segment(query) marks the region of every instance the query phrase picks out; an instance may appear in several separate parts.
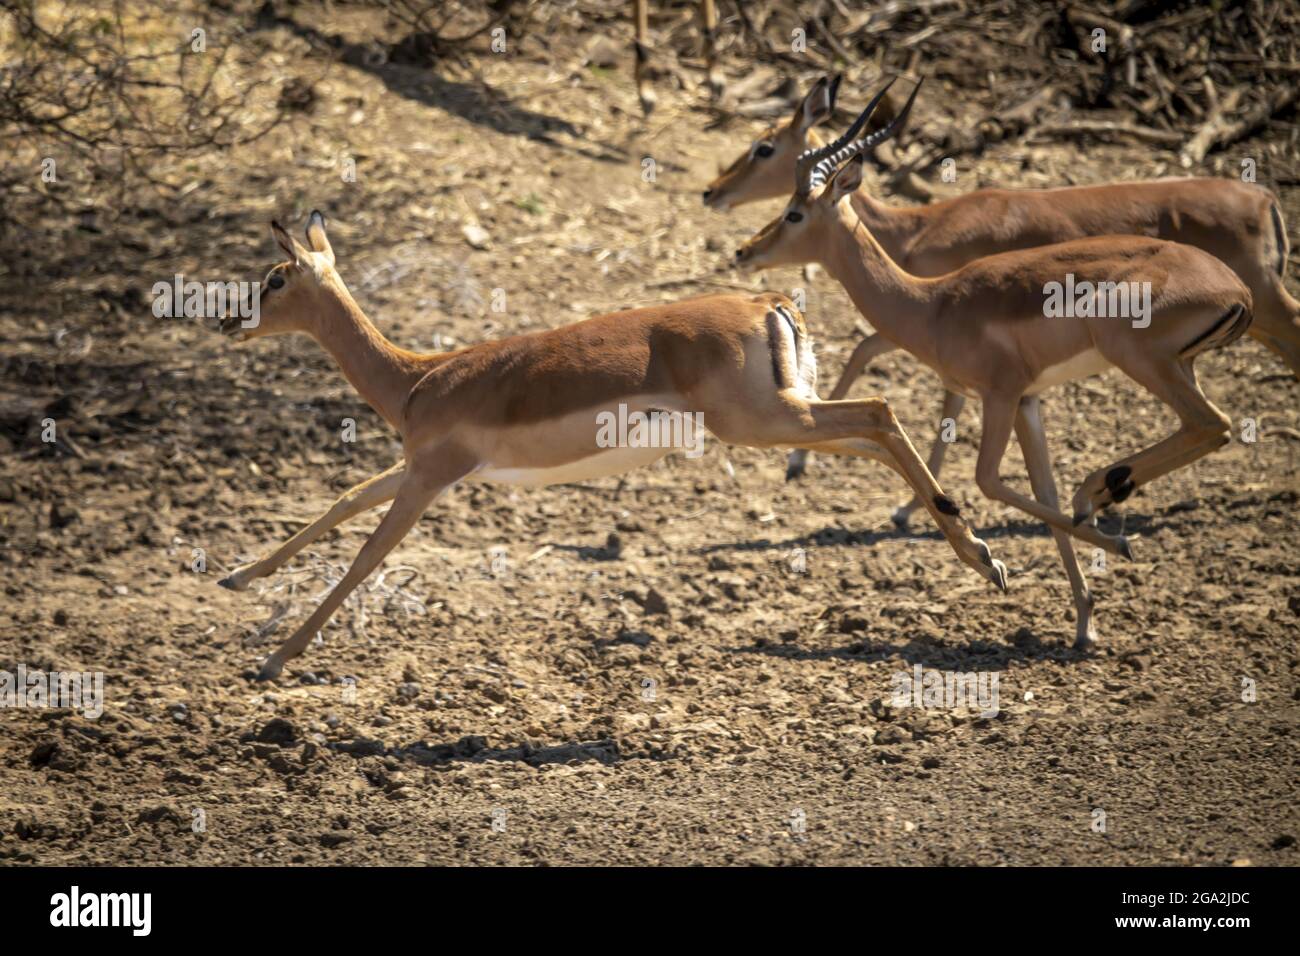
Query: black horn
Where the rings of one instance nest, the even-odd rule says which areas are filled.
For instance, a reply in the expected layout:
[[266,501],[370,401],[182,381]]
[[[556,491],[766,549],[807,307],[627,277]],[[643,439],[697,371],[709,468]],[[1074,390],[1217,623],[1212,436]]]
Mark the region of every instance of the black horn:
[[924,81],[924,77],[920,78],[914,88],[903,108],[889,124],[861,140],[861,150],[871,149],[888,139],[898,134],[905,125],[915,99]]
[[924,80],[923,76],[917,83],[901,111],[884,127],[838,151],[835,155],[821,160],[809,175],[809,191],[825,183],[835,169],[858,154],[872,149],[894,136],[904,127],[913,104]]
[[[844,134],[832,143],[818,149],[809,150],[800,155],[796,165],[796,187],[801,194],[805,194],[814,187],[813,178],[824,163],[837,152],[843,150],[860,132],[894,81],[892,78],[876,95]],[[840,159],[831,165],[837,165]],[[823,176],[820,182],[825,182]]]

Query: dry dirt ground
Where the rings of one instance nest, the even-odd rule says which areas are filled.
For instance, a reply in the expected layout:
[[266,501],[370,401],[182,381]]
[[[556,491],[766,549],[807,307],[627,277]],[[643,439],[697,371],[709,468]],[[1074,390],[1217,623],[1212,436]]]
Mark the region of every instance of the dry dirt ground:
[[[194,188],[166,223],[120,215],[101,226],[146,250],[138,275],[13,299],[0,318],[3,399],[30,419],[0,439],[1,666],[104,672],[105,714],[93,721],[61,708],[0,710],[0,859],[10,864],[1297,864],[1298,443],[1300,387],[1253,339],[1199,362],[1206,393],[1235,419],[1256,418],[1265,438],[1231,446],[1138,494],[1104,523],[1134,535],[1136,560],[1093,571],[1101,649],[1075,653],[1068,587],[1045,530],[979,495],[972,478],[977,419],[967,410],[941,482],[1012,571],[1009,594],[997,593],[957,562],[926,519],[901,533],[888,520],[905,489],[874,462],[817,458],[803,483],[785,484],[782,454],[710,445],[699,461],[672,460],[626,478],[536,491],[461,486],[441,499],[358,597],[274,686],[253,683],[253,669],[353,556],[380,513],[357,518],[242,595],[217,588],[221,573],[287,538],[346,488],[396,461],[398,443],[309,340],[275,339],[235,347],[191,322],[152,317],[148,290],[176,272],[205,279],[256,279],[277,259],[266,220],[301,223],[313,206],[326,211],[341,274],[378,325],[400,345],[428,350],[723,288],[806,290],[824,378],[837,371],[857,339],[855,310],[831,279],[784,269],[757,279],[724,269],[733,247],[777,211],[754,206],[725,217],[701,208],[700,187],[753,133],[745,123],[711,131],[671,88],[647,125],[625,72],[557,70],[537,61],[485,61],[485,87],[411,67],[326,66],[283,26],[264,67],[318,77],[316,110],[251,147],[194,166]],[[1171,430],[1172,416],[1115,372],[1058,390],[1045,405],[1060,487],[1068,495],[1086,472]],[[1032,147],[1007,142],[950,186],[1062,184],[1170,172],[1139,147]],[[891,707],[892,680],[914,668],[999,674],[1000,713]],[[888,396],[917,445],[928,444],[940,398],[934,376],[897,354],[877,363],[855,392]],[[220,238],[207,260],[155,240],[193,229]],[[962,91],[934,86],[919,101],[918,116],[960,107]],[[82,453],[39,443],[39,419],[49,416]],[[490,249],[471,249],[462,231],[472,221],[490,234]],[[1300,190],[1282,189],[1294,237]],[[1019,451],[1010,450],[1003,473],[1020,475]],[[642,157],[656,158],[655,181],[643,181]],[[191,570],[193,548],[206,554],[206,573]]]

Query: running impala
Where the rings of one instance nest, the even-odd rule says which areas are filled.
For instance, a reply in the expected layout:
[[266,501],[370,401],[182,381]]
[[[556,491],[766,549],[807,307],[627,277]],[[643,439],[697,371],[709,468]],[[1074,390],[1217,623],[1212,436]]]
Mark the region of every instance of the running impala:
[[[1227,264],[1251,291],[1255,316],[1248,333],[1279,355],[1295,375],[1300,375],[1300,303],[1286,291],[1284,280],[1289,243],[1278,198],[1266,188],[1234,180],[1211,178],[1169,178],[1138,182],[1046,189],[984,189],[926,206],[895,208],[880,202],[862,185],[851,194],[855,213],[890,258],[909,274],[922,277],[942,276],[984,256],[1092,236],[1137,235],[1170,240],[1201,248]],[[819,79],[792,117],[769,128],[710,185],[704,194],[705,204],[720,209],[765,199],[787,196],[799,155],[825,147],[815,127],[831,117],[840,80]],[[878,333],[859,342],[831,393],[831,399],[843,398],[871,360],[897,347]],[[948,391],[940,420],[957,417],[965,403],[964,396]],[[947,443],[936,439],[927,464],[938,477]],[[798,450],[791,455],[788,478],[803,475],[807,454]],[[895,520],[904,525],[918,502],[914,501],[896,511]]]
[[[1207,400],[1197,383],[1192,361],[1204,351],[1230,344],[1251,325],[1251,292],[1227,266],[1199,248],[1151,238],[1116,236],[1077,240],[984,257],[936,278],[916,278],[896,264],[861,220],[851,199],[861,185],[864,154],[904,124],[917,90],[889,126],[855,141],[879,95],[839,141],[802,156],[795,171],[796,189],[784,212],[737,251],[737,261],[758,269],[816,261],[844,286],[857,308],[892,346],[904,349],[936,371],[949,391],[981,400],[983,421],[976,472],[978,486],[987,495],[1049,524],[1070,579],[1077,613],[1076,645],[1086,647],[1095,640],[1091,596],[1074,553],[1071,536],[1130,557],[1126,539],[1101,533],[1089,519],[1103,508],[1126,499],[1134,489],[1198,459],[1229,441],[1229,418]],[[1056,386],[1115,366],[1172,408],[1181,427],[1163,441],[1091,473],[1073,497],[1074,519],[1059,512],[1038,395]],[[1102,296],[1081,296],[1079,309],[1053,315],[1049,305],[1065,286],[1085,287],[1146,288],[1150,297],[1139,321],[1110,314]],[[1019,438],[1036,500],[1005,485],[998,471],[1013,429]]]
[[401,541],[440,492],[463,480],[534,486],[571,482],[624,472],[662,458],[674,449],[601,441],[602,421],[636,412],[689,414],[722,442],[759,447],[803,447],[878,460],[899,473],[920,497],[960,559],[1005,590],[1006,569],[973,534],[933,479],[884,400],[822,402],[815,395],[815,362],[803,319],[786,297],[776,294],[710,296],[600,316],[566,326],[431,355],[412,354],[391,344],[365,315],[340,278],[321,214],[313,211],[306,231],[307,247],[273,223],[274,237],[289,258],[270,270],[263,285],[259,324],[245,330],[237,317],[222,321],[221,332],[241,340],[292,332],[309,334],[331,354],[352,386],[402,438],[404,461],[348,491],[321,517],[264,558],[236,570],[219,583],[237,592],[276,570],[331,528],[384,502],[394,501],[340,582],[293,635],[265,660],[259,677],[276,678],[287,660],[299,655],[345,599]]

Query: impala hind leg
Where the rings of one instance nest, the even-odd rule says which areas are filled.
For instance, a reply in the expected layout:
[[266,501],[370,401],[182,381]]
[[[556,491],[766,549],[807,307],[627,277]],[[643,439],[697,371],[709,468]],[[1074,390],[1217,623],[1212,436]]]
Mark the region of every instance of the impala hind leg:
[[1280,276],[1270,272],[1262,281],[1252,284],[1254,304],[1254,319],[1248,333],[1274,352],[1279,355],[1294,375],[1300,378],[1300,303],[1288,293]]
[[706,64],[708,84],[713,98],[718,99],[724,91],[725,83],[717,58],[717,37],[718,21],[715,0],[701,0],[702,32],[702,42]]
[[347,573],[296,632],[267,657],[258,676],[258,680],[269,680],[279,676],[286,661],[300,654],[348,596],[382,561],[416,524],[424,511],[441,492],[470,472],[474,466],[454,456],[447,456],[435,466],[421,469],[413,462],[398,489],[392,505],[354,560]]
[[790,396],[785,415],[761,415],[762,423],[756,444],[795,446],[825,452],[870,458],[881,462],[900,474],[913,488],[960,559],[1004,591],[1007,587],[1005,565],[993,558],[987,545],[975,536],[961,517],[957,505],[946,495],[928,470],[886,402],[880,399],[858,401],[806,402]]
[[[945,391],[940,421],[939,433],[935,439],[927,462],[927,466],[935,479],[939,477],[949,443],[943,439],[944,421],[950,418],[955,422],[965,405],[965,397],[955,392]],[[892,520],[899,528],[908,526],[911,515],[922,503],[919,498],[915,497],[893,513]]]
[[640,104],[644,115],[649,118],[658,102],[651,83],[650,70],[650,56],[647,0],[634,0],[635,34],[634,49],[635,56],[634,67],[634,78]]
[[1055,507],[1050,507],[1012,489],[1001,480],[999,470],[1023,396],[985,395],[983,401],[983,424],[976,473],[977,483],[984,494],[991,499],[1007,504],[1048,524],[1051,528],[1062,531],[1112,553],[1133,559],[1126,537],[1108,535],[1089,524],[1077,525]]
[[404,462],[351,488],[334,503],[327,512],[314,522],[300,530],[271,554],[257,561],[240,567],[218,582],[220,586],[236,591],[246,590],[253,580],[272,574],[305,548],[334,527],[393,498],[402,480],[405,467]]
[[1073,498],[1075,522],[1081,522],[1110,505],[1126,500],[1135,489],[1169,472],[1198,460],[1231,440],[1231,419],[1207,400],[1199,386],[1190,360],[1180,360],[1169,364],[1141,369],[1124,369],[1151,392],[1172,408],[1180,420],[1180,428],[1173,434],[1149,448],[1093,472],[1085,479]]
[[[844,399],[853,384],[861,375],[869,363],[879,356],[895,350],[896,346],[878,334],[873,334],[863,339],[857,344],[830,395],[830,400],[834,401]],[[801,449],[797,449],[788,455],[786,476],[787,482],[801,477],[806,473],[808,451]]]
[[[1058,508],[1057,490],[1052,472],[1052,464],[1042,420],[1040,402],[1036,396],[1027,396],[1021,400],[1017,415],[1015,428],[1035,497],[1046,506],[1054,509]],[[1092,618],[1094,602],[1075,553],[1070,535],[1058,529],[1051,530],[1068,577],[1076,610],[1076,648],[1083,650],[1095,645],[1096,633]]]

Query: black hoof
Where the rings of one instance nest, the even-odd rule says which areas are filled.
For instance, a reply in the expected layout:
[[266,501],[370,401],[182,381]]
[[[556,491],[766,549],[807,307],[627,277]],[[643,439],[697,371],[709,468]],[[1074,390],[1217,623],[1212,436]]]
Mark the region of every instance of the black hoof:
[[1073,526],[1077,527],[1087,521],[1090,515],[1086,512],[1078,511],[1073,515],[1072,522]]
[[804,476],[804,466],[791,464],[787,466],[785,478],[788,483],[797,480]]
[[237,588],[233,582],[232,577],[228,577],[221,579],[217,582],[219,586],[232,591],[237,591]]
[[1118,548],[1120,555],[1130,561],[1134,560],[1133,554],[1128,539],[1122,536],[1118,540]]

